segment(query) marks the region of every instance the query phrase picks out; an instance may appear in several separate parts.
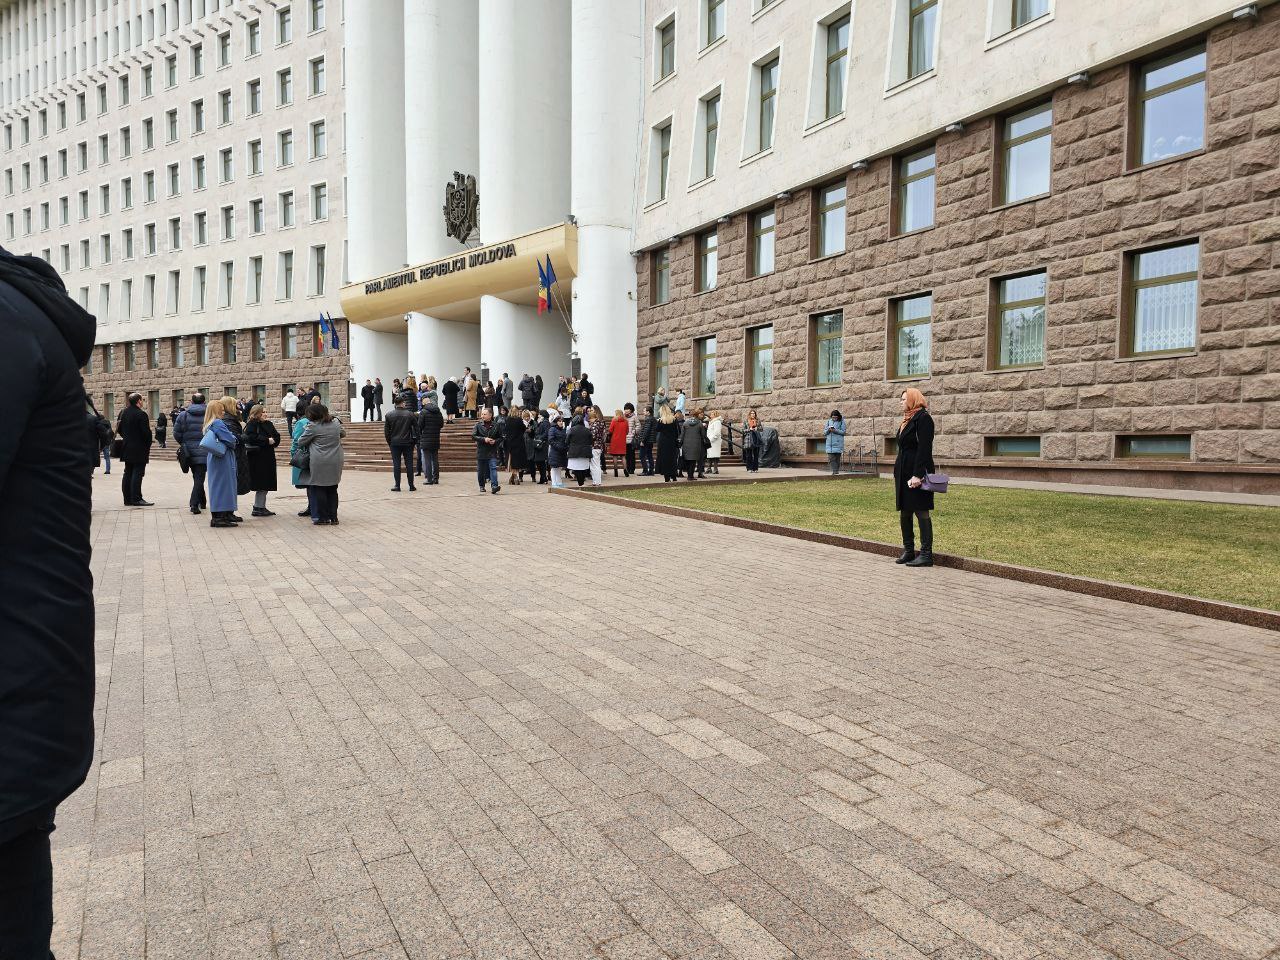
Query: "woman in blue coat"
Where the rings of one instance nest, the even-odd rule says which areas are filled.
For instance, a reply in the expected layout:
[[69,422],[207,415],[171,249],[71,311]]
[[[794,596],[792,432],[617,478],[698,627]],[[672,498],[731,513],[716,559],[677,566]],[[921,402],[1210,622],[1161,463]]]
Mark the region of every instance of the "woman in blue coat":
[[220,455],[208,448],[207,471],[208,500],[211,517],[211,527],[221,528],[234,526],[241,518],[236,516],[237,496],[237,470],[235,449],[239,441],[222,419],[226,411],[223,400],[215,400],[208,403],[205,414],[203,429],[205,440],[211,436],[220,441],[225,451]]
[[[307,507],[296,514],[301,517],[310,516],[314,519],[319,516],[314,509],[314,497],[309,485],[301,483],[302,469],[293,465],[291,473],[291,481],[295,488],[302,489],[307,492]],[[291,435],[290,459],[291,463],[299,450],[299,441],[310,421],[306,415],[306,411],[299,407],[299,416],[293,427]]]
[[842,415],[839,410],[833,410],[824,427],[824,443],[830,471],[833,476],[838,474],[843,453],[846,433],[846,428]]

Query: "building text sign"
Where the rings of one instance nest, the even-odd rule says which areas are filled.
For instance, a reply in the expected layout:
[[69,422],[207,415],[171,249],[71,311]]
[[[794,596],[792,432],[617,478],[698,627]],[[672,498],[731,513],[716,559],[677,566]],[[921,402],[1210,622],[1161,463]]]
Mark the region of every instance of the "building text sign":
[[406,285],[456,273],[465,270],[484,266],[516,256],[516,247],[514,241],[427,265],[413,270],[367,282],[364,288],[366,295],[378,293]]

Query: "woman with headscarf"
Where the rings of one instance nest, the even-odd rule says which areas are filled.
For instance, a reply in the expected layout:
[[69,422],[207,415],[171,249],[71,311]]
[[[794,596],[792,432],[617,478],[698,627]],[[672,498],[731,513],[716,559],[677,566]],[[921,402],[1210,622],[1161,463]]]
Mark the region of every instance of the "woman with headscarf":
[[[907,388],[901,396],[902,416],[897,433],[897,453],[894,465],[895,505],[899,513],[904,550],[896,562],[907,566],[920,567],[933,565],[932,549],[933,535],[930,513],[934,507],[934,493],[922,488],[925,475],[936,470],[932,451],[935,429],[924,395],[917,388]],[[920,551],[916,553],[912,516],[920,528]]]

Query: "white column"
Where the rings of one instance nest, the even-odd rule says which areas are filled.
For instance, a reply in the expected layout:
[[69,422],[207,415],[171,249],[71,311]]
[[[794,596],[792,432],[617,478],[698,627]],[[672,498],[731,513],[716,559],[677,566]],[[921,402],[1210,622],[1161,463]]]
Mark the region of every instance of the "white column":
[[569,212],[570,124],[570,0],[479,0],[479,154],[480,234],[487,245],[563,221]]
[[[403,89],[404,53],[402,32],[403,0],[361,0],[359,12],[348,17],[345,26],[348,220],[347,224],[349,276],[354,283],[399,269],[405,262],[405,190],[404,117],[398,92]],[[389,390],[391,379],[402,376],[407,367],[407,339],[403,333],[383,333],[352,324],[350,334],[352,375],[358,384],[368,378],[381,377]]]
[[631,205],[639,139],[643,45],[643,0],[573,0],[572,143],[572,210],[578,221],[578,276],[573,282],[573,323],[582,370],[589,374],[602,408],[609,412],[629,401],[636,402],[636,272],[630,249]]
[[[446,234],[443,209],[445,187],[455,171],[475,176],[478,164],[477,125],[477,49],[478,7],[473,3],[459,3],[454,0],[404,0],[404,59],[405,202],[407,262],[414,265],[442,258],[462,249],[462,245]],[[408,316],[408,366],[418,374],[433,374],[440,383],[469,365],[478,370],[480,337],[479,324],[443,320],[415,312]]]
[[486,295],[481,298],[481,361],[488,367],[490,379],[496,383],[500,374],[509,373],[517,385],[525,373],[542,376],[545,386],[543,400],[545,405],[553,396],[558,377],[570,371],[568,331],[560,312],[552,312],[539,316],[535,307],[511,303],[496,297]]

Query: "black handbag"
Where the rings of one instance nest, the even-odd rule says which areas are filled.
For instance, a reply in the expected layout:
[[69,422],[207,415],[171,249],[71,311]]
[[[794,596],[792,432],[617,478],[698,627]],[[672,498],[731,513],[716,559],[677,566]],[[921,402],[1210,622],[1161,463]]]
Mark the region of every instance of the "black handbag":
[[310,447],[299,446],[293,452],[290,457],[290,466],[301,470],[309,470],[310,464]]
[[190,459],[190,455],[183,444],[179,443],[176,452],[177,461],[180,467],[181,471],[185,474],[189,472],[191,463]]

